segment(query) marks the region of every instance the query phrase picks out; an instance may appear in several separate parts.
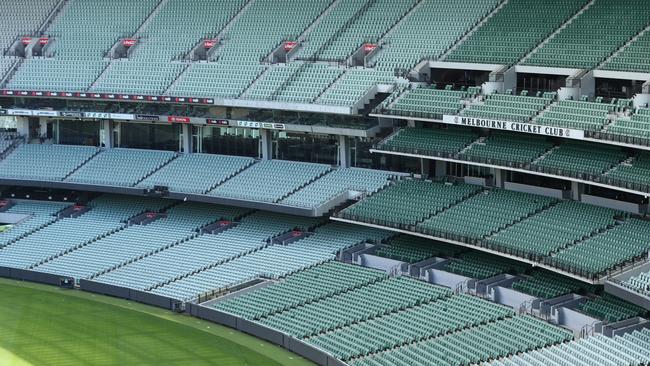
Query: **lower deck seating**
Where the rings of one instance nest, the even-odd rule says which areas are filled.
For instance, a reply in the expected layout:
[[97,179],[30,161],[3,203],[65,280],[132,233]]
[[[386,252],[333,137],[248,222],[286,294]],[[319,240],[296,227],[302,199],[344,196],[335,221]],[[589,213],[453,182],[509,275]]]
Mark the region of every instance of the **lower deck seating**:
[[0,250],[0,265],[14,268],[27,269],[68,251],[74,248],[96,241],[100,238],[113,233],[125,227],[125,220],[143,212],[148,209],[155,212],[163,208],[167,203],[162,200],[150,199],[142,197],[102,196],[88,204],[91,210],[75,218],[63,218],[27,235],[15,240]]
[[335,258],[335,254],[341,250],[369,240],[377,242],[389,237],[390,233],[381,230],[362,228],[352,225],[336,223],[317,228],[314,235],[287,245],[273,245],[183,278],[151,290],[154,293],[174,298],[188,300],[213,291],[231,287],[237,284],[255,279],[261,276],[277,279]]
[[332,261],[289,276],[283,281],[243,295],[235,297],[227,301],[220,302],[214,305],[216,309],[249,319],[259,319],[315,301],[326,299],[341,293],[354,290],[359,287],[365,286],[380,281],[385,280],[388,276],[385,272],[352,265],[347,265],[336,261]]
[[9,214],[24,215],[29,215],[17,224],[14,224],[0,233],[0,248],[1,248],[29,233],[53,222],[56,220],[56,213],[62,210],[69,205],[65,203],[39,201],[17,200],[14,205],[4,212]]
[[[314,219],[262,212],[256,212],[241,219],[237,226],[216,234],[206,234],[195,237],[152,255],[103,274],[94,279],[96,281],[139,290],[147,290],[191,273],[233,260],[267,247],[271,238],[285,232],[296,229],[307,230],[319,222]],[[232,213],[225,212],[221,219],[230,221],[244,214],[246,210],[236,209]],[[239,277],[235,273],[233,281]]]
[[366,320],[308,338],[306,342],[315,345],[340,359],[347,360],[354,357],[364,356],[375,352],[431,337],[442,336],[448,333],[513,316],[514,312],[512,309],[482,300],[476,297],[465,295],[456,295]]
[[324,331],[331,330],[357,322],[388,314],[395,311],[446,297],[451,295],[451,290],[405,277],[398,277],[379,281],[352,291],[347,292],[278,313],[258,321],[262,324],[292,336],[301,338],[318,334]]
[[641,365],[650,363],[650,329],[645,329],[620,336],[608,337],[601,335],[597,335],[581,339],[574,342],[569,342],[539,350],[529,351],[493,362],[491,366],[565,366],[569,365],[580,366],[605,365]]
[[436,365],[445,364],[460,365],[479,364],[493,359],[536,349],[556,344],[573,339],[573,335],[569,332],[551,325],[531,316],[516,316],[440,336],[422,340],[353,360],[349,365],[356,366],[384,366]]
[[82,247],[69,252],[62,256],[35,267],[35,271],[68,276],[78,279],[89,278],[107,269],[113,268],[131,260],[138,259],[155,251],[164,249],[189,239],[196,235],[197,229],[228,215],[229,209],[223,209],[217,205],[213,205],[193,203],[184,203],[165,211],[166,216],[145,225],[132,225],[98,239]]

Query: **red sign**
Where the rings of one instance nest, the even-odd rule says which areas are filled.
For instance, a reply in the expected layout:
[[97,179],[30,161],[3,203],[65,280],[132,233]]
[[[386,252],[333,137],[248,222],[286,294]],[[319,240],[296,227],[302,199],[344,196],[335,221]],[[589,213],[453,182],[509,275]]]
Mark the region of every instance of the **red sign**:
[[32,38],[30,37],[23,37],[21,40],[22,44],[26,46],[30,44],[32,40]]
[[190,118],[188,117],[182,117],[172,116],[168,116],[168,122],[173,123],[190,123]]
[[41,37],[43,38],[39,38],[39,44],[43,46],[48,44],[49,42],[49,38],[45,37]]
[[209,49],[213,47],[217,44],[217,40],[215,39],[211,39],[207,40],[204,40],[204,48]]
[[363,49],[363,51],[367,54],[368,54],[374,51],[377,47],[377,45],[375,44],[371,44],[367,43],[369,44],[364,44]]
[[124,39],[122,42],[123,46],[128,47],[134,46],[137,42],[137,40],[135,39]]
[[284,49],[286,52],[290,52],[292,49],[296,47],[297,43],[298,42],[292,41],[286,41],[284,44]]

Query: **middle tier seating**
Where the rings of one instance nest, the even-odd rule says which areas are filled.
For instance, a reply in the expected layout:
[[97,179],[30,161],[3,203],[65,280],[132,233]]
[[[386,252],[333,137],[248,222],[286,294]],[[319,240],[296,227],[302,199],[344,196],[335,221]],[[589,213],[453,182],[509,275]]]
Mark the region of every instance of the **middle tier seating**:
[[131,187],[150,174],[161,168],[176,156],[174,152],[130,149],[108,149],[103,151],[71,174],[66,179],[67,182],[95,185],[109,185]]
[[[510,191],[495,190],[479,191],[477,187],[468,191],[480,194],[459,195],[459,186],[421,181],[405,180],[339,212],[337,216],[343,219],[409,231],[486,248],[544,263],[553,267],[590,279],[599,278],[609,271],[622,267],[647,256],[650,246],[644,238],[650,235],[650,221],[616,215],[614,211],[579,203],[561,202],[551,198]],[[399,211],[400,205],[410,208]],[[539,230],[546,231],[541,237]],[[438,192],[441,196],[428,194]],[[556,240],[561,235],[561,241]],[[557,230],[561,227],[560,235]]]
[[273,203],[281,200],[310,182],[330,171],[331,167],[327,165],[277,160],[259,162],[210,191],[207,195],[233,199],[259,201]]

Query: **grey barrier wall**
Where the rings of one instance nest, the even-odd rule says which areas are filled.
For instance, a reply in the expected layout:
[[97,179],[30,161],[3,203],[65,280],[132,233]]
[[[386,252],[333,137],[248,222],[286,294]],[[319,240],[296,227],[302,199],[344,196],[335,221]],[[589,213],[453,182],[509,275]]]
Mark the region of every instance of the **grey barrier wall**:
[[274,344],[281,346],[322,366],[345,366],[346,364],[320,349],[293,337],[255,322],[241,318],[237,316],[198,304],[188,303],[185,310],[196,317],[230,327],[268,341]]
[[74,283],[74,279],[71,277],[38,272],[34,271],[4,267],[0,267],[0,277],[10,278],[13,279],[33,282],[52,285],[59,286],[61,285],[62,281],[70,281],[70,283]]
[[79,283],[82,290],[131,300],[142,303],[176,311],[183,309],[182,301],[175,299],[147,292],[96,282],[82,279]]
[[650,297],[634,291],[623,286],[617,283],[611,281],[607,281],[604,286],[605,286],[605,292],[606,292],[623,299],[627,301],[642,307],[649,311],[650,311]]

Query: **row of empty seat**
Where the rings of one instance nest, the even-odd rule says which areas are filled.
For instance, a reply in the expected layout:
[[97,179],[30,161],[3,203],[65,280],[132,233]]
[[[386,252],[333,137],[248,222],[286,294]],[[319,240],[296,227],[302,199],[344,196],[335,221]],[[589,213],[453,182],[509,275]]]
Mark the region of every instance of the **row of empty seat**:
[[268,161],[257,161],[252,158],[206,154],[177,154],[165,151],[130,149],[102,149],[80,146],[25,144],[19,147],[0,162],[0,177],[8,179],[54,181],[83,184],[151,189],[157,186],[167,187],[171,192],[207,195],[231,199],[250,200],[274,203],[303,208],[315,208],[339,196],[344,200],[348,199],[348,191],[355,195],[372,194],[389,183],[397,175],[380,171],[355,168],[341,168],[333,170],[329,165],[276,160]]
[[[626,216],[611,210],[574,202],[563,202],[551,198],[509,191],[495,190],[480,191],[477,186],[470,186],[464,191],[459,189],[466,186],[414,180],[407,180],[390,187],[340,212],[338,216],[345,219],[421,233],[435,237],[458,241],[545,263],[551,266],[589,278],[594,278],[643,258],[647,255],[650,245],[642,239],[650,228],[648,221]],[[400,209],[408,202],[409,209]]]
[[575,341],[538,350],[530,351],[492,362],[491,366],[576,366],[607,365],[640,365],[650,363],[650,352],[647,346],[650,341],[650,330],[644,329],[620,336],[608,337],[601,335],[592,336]]
[[618,147],[575,141],[551,141],[543,137],[523,135],[494,131],[490,135],[482,137],[470,130],[457,128],[435,128],[405,128],[379,143],[377,150],[420,155],[432,158],[438,157],[526,170],[530,171],[603,183],[644,192],[649,190],[647,180],[649,176],[646,153],[641,153],[636,157],[630,158],[627,152]]

